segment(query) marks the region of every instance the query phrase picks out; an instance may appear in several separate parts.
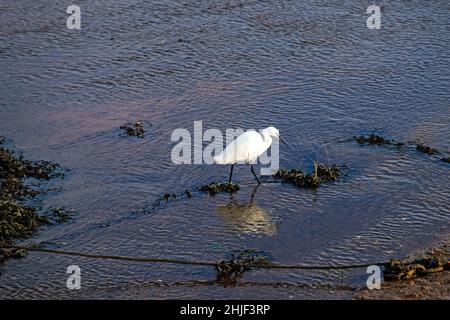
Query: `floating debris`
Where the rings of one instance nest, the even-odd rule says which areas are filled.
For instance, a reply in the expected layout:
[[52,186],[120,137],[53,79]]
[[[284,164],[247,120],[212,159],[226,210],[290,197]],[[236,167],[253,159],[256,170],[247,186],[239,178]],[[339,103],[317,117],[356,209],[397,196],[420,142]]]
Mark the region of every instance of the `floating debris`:
[[[57,177],[64,177],[63,168],[56,164],[46,161],[32,161],[24,159],[22,155],[17,155],[11,150],[4,147],[5,139],[0,137],[0,242],[8,244],[12,244],[14,240],[26,238],[34,234],[40,226],[51,223],[48,215],[40,213],[40,208],[28,201],[45,192],[45,190],[33,188],[33,186],[26,183],[28,178],[33,178],[39,180],[48,180]],[[0,262],[10,257],[17,256],[11,251],[5,251],[4,249],[0,251]]]
[[320,184],[328,182],[335,181],[340,177],[341,173],[340,168],[336,165],[329,165],[317,163],[314,163],[314,172],[306,174],[301,170],[295,169],[288,170],[284,169],[279,169],[273,177],[281,179],[285,182],[287,182],[299,187],[312,188],[317,188]]
[[229,256],[227,260],[223,260],[218,262],[216,266],[217,274],[217,279],[220,283],[225,284],[231,285],[235,284],[237,280],[245,271],[250,270],[251,266],[270,266],[272,263],[272,257],[269,253],[259,250],[249,249],[244,250],[240,250],[232,252]]
[[212,183],[200,187],[199,190],[200,191],[208,193],[211,195],[214,195],[220,192],[226,192],[231,194],[236,192],[240,190],[240,186],[238,184],[228,183],[212,182]]
[[439,153],[440,152],[436,149],[419,143],[416,143],[416,150],[421,151],[419,152],[425,153],[429,155],[431,155]]
[[385,281],[393,281],[408,280],[413,278],[417,276],[423,276],[430,273],[440,272],[444,270],[450,270],[450,260],[445,260],[439,259],[435,257],[427,258],[417,259],[408,263],[397,260],[392,260],[385,266],[384,277]]
[[122,136],[134,136],[140,138],[144,138],[145,136],[145,131],[141,122],[138,121],[133,124],[129,123],[120,126],[120,128],[123,131]]
[[362,135],[356,136],[355,134],[354,139],[360,144],[365,144],[384,145],[394,145],[398,147],[404,146],[405,144],[404,143],[392,140],[388,140],[381,136],[380,136],[373,133],[371,135],[367,136]]

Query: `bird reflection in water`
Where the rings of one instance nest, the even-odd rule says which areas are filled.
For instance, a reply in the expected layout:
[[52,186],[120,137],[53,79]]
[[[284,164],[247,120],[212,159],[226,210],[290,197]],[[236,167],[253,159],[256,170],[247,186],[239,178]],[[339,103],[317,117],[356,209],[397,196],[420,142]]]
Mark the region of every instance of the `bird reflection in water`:
[[262,234],[272,236],[276,234],[277,228],[276,222],[270,216],[269,212],[265,209],[257,205],[254,200],[255,193],[260,185],[257,185],[252,192],[250,200],[248,203],[239,203],[232,197],[230,203],[218,206],[217,210],[225,219],[225,220],[237,230],[245,234]]

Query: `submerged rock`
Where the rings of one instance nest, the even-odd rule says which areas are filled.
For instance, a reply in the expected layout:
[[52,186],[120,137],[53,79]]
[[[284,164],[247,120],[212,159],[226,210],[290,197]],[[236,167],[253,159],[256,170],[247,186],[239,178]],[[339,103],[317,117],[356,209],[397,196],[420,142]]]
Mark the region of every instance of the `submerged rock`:
[[238,184],[228,183],[212,182],[212,183],[200,187],[199,190],[200,191],[214,195],[220,192],[226,192],[231,194],[236,192],[240,190],[240,186]]
[[440,160],[448,163],[450,163],[450,157],[446,157],[448,158],[443,158]]

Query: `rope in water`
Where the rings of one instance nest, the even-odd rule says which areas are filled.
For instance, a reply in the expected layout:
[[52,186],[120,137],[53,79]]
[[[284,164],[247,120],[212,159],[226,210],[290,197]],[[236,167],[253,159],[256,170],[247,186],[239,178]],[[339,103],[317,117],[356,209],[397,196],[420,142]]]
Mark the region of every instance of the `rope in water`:
[[[108,255],[83,252],[69,251],[28,246],[6,245],[0,244],[0,248],[13,249],[41,252],[51,254],[57,254],[61,255],[74,256],[97,259],[123,261],[143,263],[164,263],[186,265],[209,266],[218,267],[219,262],[208,261],[190,260],[163,258],[154,258],[130,256]],[[289,269],[312,270],[332,270],[355,269],[365,268],[374,265],[383,266],[387,264],[387,262],[382,262],[380,263],[369,263],[346,265],[305,265],[283,264],[277,264],[273,263],[267,264],[246,264],[242,266],[252,268],[277,269]]]

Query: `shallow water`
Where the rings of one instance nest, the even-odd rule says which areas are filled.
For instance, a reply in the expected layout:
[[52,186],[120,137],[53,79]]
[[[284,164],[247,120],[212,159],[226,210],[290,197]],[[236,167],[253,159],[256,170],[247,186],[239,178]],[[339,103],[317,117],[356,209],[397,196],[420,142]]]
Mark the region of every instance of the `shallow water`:
[[[401,141],[418,141],[450,153],[449,54],[449,1],[378,1],[382,9],[382,30],[367,30],[366,23],[368,1],[199,1],[195,6],[186,1],[81,1],[82,29],[76,32],[65,29],[65,1],[2,1],[0,7],[0,133],[30,158],[56,161],[72,169],[64,181],[54,183],[64,189],[46,196],[46,205],[72,207],[77,213],[70,223],[47,227],[26,243],[46,242],[54,248],[111,254],[217,260],[234,249],[249,248],[268,251],[276,262],[315,264],[385,261],[424,248],[448,231],[450,182],[449,165],[409,148],[401,149],[358,145],[354,142],[338,142],[355,134],[376,132]],[[240,286],[226,287],[211,282],[175,283],[186,280],[215,280],[215,272],[212,268],[146,265],[29,253],[26,259],[13,260],[0,267],[0,298],[342,298],[351,293],[333,288],[343,283],[355,287],[365,286],[365,269],[347,273],[252,270],[244,274]],[[203,120],[203,128],[261,128],[275,124],[290,146],[280,146],[281,168],[310,168],[314,160],[347,165],[346,179],[313,191],[275,183],[261,185],[256,189],[248,166],[236,166],[234,176],[243,188],[233,196],[221,194],[212,197],[195,193],[194,198],[174,201],[150,211],[152,202],[166,191],[180,192],[228,176],[228,167],[205,165],[172,165],[170,135],[175,128],[191,129],[196,120]],[[145,139],[119,137],[121,124],[141,119],[148,130]],[[66,268],[73,263],[82,268],[82,290],[66,289]],[[302,284],[317,284],[315,288],[305,288]]]

